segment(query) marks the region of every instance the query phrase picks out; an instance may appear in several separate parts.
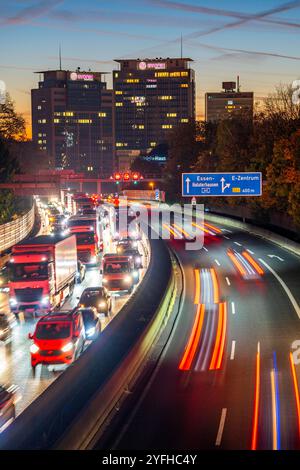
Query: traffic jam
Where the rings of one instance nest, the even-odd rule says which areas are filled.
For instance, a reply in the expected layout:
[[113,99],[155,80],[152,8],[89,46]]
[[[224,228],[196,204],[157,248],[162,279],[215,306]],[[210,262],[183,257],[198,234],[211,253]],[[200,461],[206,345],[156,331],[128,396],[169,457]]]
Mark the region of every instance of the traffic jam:
[[[129,213],[129,209],[116,198],[102,199],[97,195],[66,192],[62,193],[62,201],[47,201],[35,198],[41,220],[39,233],[14,245],[0,271],[0,433],[13,421],[13,418],[20,413],[71,364],[75,361],[92,342],[100,337],[101,333],[126,302],[144,275],[148,260],[147,247],[135,215]],[[126,212],[126,225],[123,224],[124,216],[119,217],[122,211]]]

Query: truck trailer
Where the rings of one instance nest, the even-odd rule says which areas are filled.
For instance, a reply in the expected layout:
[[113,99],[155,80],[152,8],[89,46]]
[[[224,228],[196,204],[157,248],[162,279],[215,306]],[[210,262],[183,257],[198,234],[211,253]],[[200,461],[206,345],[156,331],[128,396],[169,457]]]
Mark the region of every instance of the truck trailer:
[[77,260],[76,237],[72,235],[66,237],[58,235],[43,235],[28,239],[17,244],[13,247],[9,265],[10,266],[9,297],[11,310],[17,315],[19,312],[30,313],[34,316],[37,315],[42,315],[62,305],[67,297],[72,293],[74,287],[77,269]]

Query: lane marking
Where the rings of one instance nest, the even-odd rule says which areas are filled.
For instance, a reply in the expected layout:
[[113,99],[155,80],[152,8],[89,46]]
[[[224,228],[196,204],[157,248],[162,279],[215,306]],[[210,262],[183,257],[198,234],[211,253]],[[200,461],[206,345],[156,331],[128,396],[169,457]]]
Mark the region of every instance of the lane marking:
[[238,242],[234,241],[234,243],[238,246],[242,247],[242,244]]
[[223,235],[224,238],[228,240],[230,240],[230,237],[229,237],[225,235]]
[[251,255],[255,255],[255,254],[252,250],[248,249],[245,250],[248,251]]
[[255,450],[257,449],[258,427],[259,407],[260,401],[260,343],[259,341],[257,345],[256,364],[255,387],[254,409],[253,422],[252,436],[251,445],[251,450]]
[[259,261],[266,266],[269,270],[275,277],[281,285],[286,293],[295,310],[297,314],[299,319],[300,319],[300,308],[296,300],[288,286],[286,284],[273,268],[268,265],[263,259],[259,258]]
[[234,340],[233,339],[232,344],[230,358],[230,360],[233,360],[235,355],[235,351],[236,341]]
[[228,277],[225,278],[228,285],[229,287],[231,285],[230,281]]
[[235,304],[232,300],[231,304],[232,314],[235,314],[236,313],[235,308]]
[[274,258],[277,259],[282,262],[284,261],[284,259],[277,255],[268,254],[267,256],[272,259]]
[[227,412],[227,408],[223,408],[221,414],[221,416],[218,431],[215,443],[216,446],[220,446],[222,439],[223,432],[226,418]]
[[218,266],[220,266],[220,264],[218,260],[216,258],[215,261]]
[[205,246],[201,247],[207,252],[208,252],[208,250]]

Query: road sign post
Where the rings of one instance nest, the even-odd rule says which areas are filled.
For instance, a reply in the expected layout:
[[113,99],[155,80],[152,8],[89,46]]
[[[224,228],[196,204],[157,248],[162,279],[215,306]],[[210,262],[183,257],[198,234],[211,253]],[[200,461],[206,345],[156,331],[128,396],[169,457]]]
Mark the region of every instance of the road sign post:
[[185,197],[208,197],[206,196],[217,197],[254,196],[261,196],[262,192],[262,173],[257,172],[240,173],[237,172],[233,173],[182,173],[182,196]]

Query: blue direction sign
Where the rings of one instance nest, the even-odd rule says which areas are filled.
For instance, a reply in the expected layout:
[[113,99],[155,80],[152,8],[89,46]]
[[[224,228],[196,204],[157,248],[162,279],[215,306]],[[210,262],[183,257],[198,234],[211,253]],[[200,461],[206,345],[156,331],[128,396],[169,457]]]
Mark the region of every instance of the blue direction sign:
[[182,173],[182,196],[186,197],[201,196],[260,196],[262,193],[262,174],[259,172],[252,172],[248,173]]

